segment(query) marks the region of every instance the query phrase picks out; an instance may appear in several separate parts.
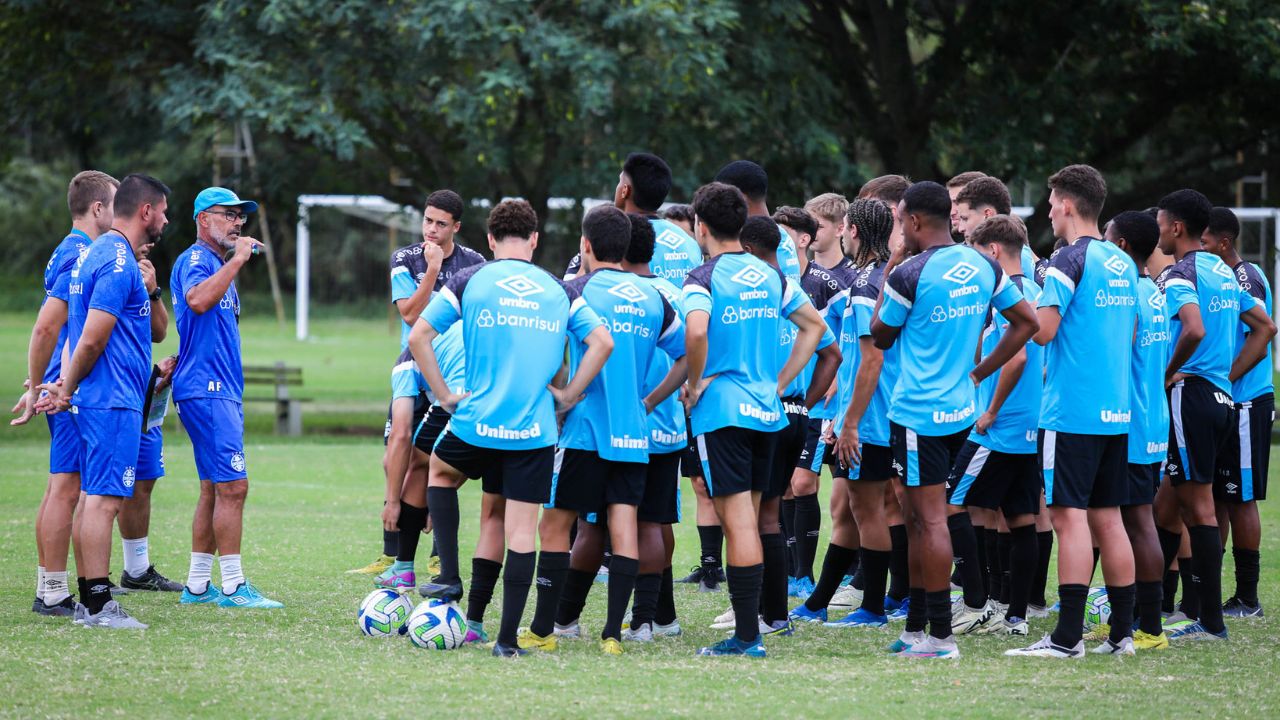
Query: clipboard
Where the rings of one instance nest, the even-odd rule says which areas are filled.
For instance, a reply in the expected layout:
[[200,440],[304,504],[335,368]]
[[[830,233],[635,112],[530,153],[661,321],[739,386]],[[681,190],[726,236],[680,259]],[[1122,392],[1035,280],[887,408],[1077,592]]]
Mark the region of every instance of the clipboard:
[[142,433],[144,434],[157,427],[161,426],[167,414],[172,387],[171,383],[160,390],[156,392],[156,386],[161,376],[158,366],[153,365],[153,369],[147,385],[143,410],[143,422]]

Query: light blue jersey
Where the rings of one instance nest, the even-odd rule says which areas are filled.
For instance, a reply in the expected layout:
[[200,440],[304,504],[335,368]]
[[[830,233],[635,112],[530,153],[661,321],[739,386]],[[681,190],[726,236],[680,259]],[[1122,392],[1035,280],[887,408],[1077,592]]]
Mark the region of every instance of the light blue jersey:
[[1165,297],[1150,277],[1143,275],[1138,281],[1138,323],[1133,344],[1133,355],[1131,373],[1131,410],[1133,414],[1128,432],[1128,462],[1134,464],[1153,464],[1165,460],[1167,456],[1170,418],[1164,382],[1170,344],[1170,326]]
[[[422,243],[416,243],[395,250],[390,259],[391,304],[413,296],[425,278],[427,266],[423,253]],[[480,253],[456,243],[453,250],[449,256],[443,259],[434,284],[433,293],[439,291],[456,274],[467,267],[483,263],[485,259]],[[411,325],[401,319],[401,352],[407,349]]]
[[[649,435],[649,450],[651,454],[665,454],[684,450],[689,446],[685,414],[678,391],[655,407],[648,417],[647,424]],[[641,287],[650,287],[661,294],[683,322],[684,317],[682,293],[678,287],[669,281],[655,276],[637,276],[637,284],[644,283]],[[664,353],[654,353],[644,380],[643,392],[646,396],[661,384],[674,364],[670,356]]]
[[651,217],[650,222],[655,233],[655,246],[650,268],[653,275],[664,279],[677,286],[681,285],[692,270],[702,264],[702,252],[696,241],[679,226],[665,219],[655,217]]
[[[876,388],[859,423],[858,430],[860,442],[885,447],[890,445],[889,403],[898,378],[898,365],[899,347],[897,343],[882,353],[882,364]],[[860,269],[850,290],[851,294],[846,316],[851,328],[848,334],[855,342],[860,338],[869,337],[876,303],[881,293],[884,281],[884,263],[874,263]],[[857,367],[847,380],[840,378],[839,386],[845,410],[852,398]],[[843,409],[836,416],[836,433],[843,429]]]
[[1020,263],[1022,276],[1034,282],[1036,266],[1037,260],[1034,253],[1028,245],[1023,244],[1020,254]]
[[[1037,432],[1043,386],[1043,348],[1029,339],[1026,345],[1026,364],[1017,384],[1005,400],[994,421],[985,434],[974,431],[968,437],[976,444],[998,452],[1009,454],[1034,454],[1037,450]],[[1010,326],[1001,314],[993,312],[982,336],[982,353],[984,357],[991,354]],[[982,381],[977,390],[977,409],[979,413],[985,412],[993,399],[1003,368]],[[1039,288],[1028,276],[1020,275],[1011,278],[1034,311],[1041,293]]]
[[[566,283],[570,292],[581,296],[609,329],[614,341],[614,349],[599,374],[589,385],[582,400],[568,412],[558,445],[563,448],[595,451],[602,459],[620,462],[646,463],[650,451],[648,422],[642,400],[646,373],[660,352],[674,361],[685,355],[685,339],[682,320],[662,294],[633,274],[620,270],[607,268],[594,271]],[[575,374],[587,348],[581,340],[569,343],[570,372]]]
[[1199,307],[1205,334],[1203,339],[1179,371],[1207,379],[1226,394],[1233,390],[1228,374],[1238,351],[1239,317],[1257,304],[1254,297],[1244,290],[1237,281],[1235,273],[1214,254],[1194,250],[1174,264],[1164,278],[1164,288],[1172,332],[1172,344],[1176,346],[1182,326],[1178,313],[1182,307],[1193,303]]
[[[851,281],[842,305],[838,336],[839,347],[842,354],[841,364],[836,377],[837,390],[831,417],[834,421],[833,430],[837,434],[843,429],[845,416],[852,399],[857,374],[861,361],[861,350],[860,339],[869,336],[870,321],[879,292],[879,286],[882,281],[882,267],[873,264],[855,270],[851,276]],[[863,418],[871,412],[869,407]]]
[[785,275],[797,283],[801,283],[801,270],[796,245],[785,229],[779,226],[779,230],[781,237],[776,255],[779,266]]
[[[87,250],[92,241],[84,232],[73,228],[68,235],[62,240],[51,255],[43,274],[43,285],[46,299],[52,297],[69,304],[70,299],[69,290],[72,274],[83,252]],[[60,328],[56,344],[41,381],[47,383],[56,381],[61,376],[61,361],[62,351],[67,339],[67,326],[65,322]]]
[[[824,318],[836,311],[832,304],[843,305],[839,299],[842,289],[836,276],[811,262],[801,280],[800,289],[807,299]],[[817,359],[816,353],[783,392],[783,397],[805,397],[811,383]],[[798,328],[793,324],[784,322],[778,344],[779,358],[778,368],[780,372],[788,359],[798,334]],[[817,349],[822,349],[835,343],[836,337],[829,324],[825,329]],[[789,278],[788,283],[794,284]],[[811,412],[810,417],[815,417]]]
[[470,394],[459,402],[449,426],[459,438],[470,445],[508,450],[536,449],[554,445],[558,438],[553,396],[546,388],[562,365],[566,338],[571,335],[581,341],[603,322],[582,298],[556,278],[531,263],[515,260],[501,260],[465,268],[431,299],[421,318],[442,334],[461,321],[465,364],[465,386]]
[[705,378],[712,378],[691,414],[693,433],[701,434],[729,426],[769,432],[780,430],[787,424],[777,391],[778,371],[776,347],[784,324],[807,300],[794,284],[790,283],[779,269],[744,252],[717,255],[690,273],[683,288],[686,316],[702,311],[709,315]]
[[[1271,345],[1268,343],[1265,355],[1255,367],[1236,380],[1232,385],[1232,396],[1238,402],[1248,402],[1263,396],[1271,395],[1274,389],[1273,370]],[[1237,280],[1244,291],[1252,296],[1268,315],[1272,315],[1272,295],[1269,283],[1265,275],[1257,265],[1249,262],[1242,262],[1234,268]],[[1237,347],[1237,355],[1242,348],[1249,330],[1247,325],[1241,322],[1238,326]]]
[[887,278],[879,319],[887,325],[902,328],[895,344],[899,345],[900,372],[890,403],[889,420],[924,436],[943,436],[957,433],[972,425],[976,417],[976,392],[968,374],[973,370],[981,331],[991,306],[1002,312],[1023,299],[1020,291],[993,260],[966,245],[950,245],[931,248],[906,261]]
[[[804,288],[825,322],[831,335],[829,341],[825,332],[821,347],[825,347],[828,342],[836,343],[842,354],[841,368],[844,364],[843,348],[839,343],[843,320],[850,300],[850,290],[857,272],[848,258],[843,258],[834,268],[825,269],[812,262],[808,267],[821,272],[806,272],[811,288]],[[838,397],[833,396],[829,401],[824,395],[809,412],[809,418],[827,420],[835,418],[839,406]],[[816,355],[810,361],[802,375],[805,379],[799,394],[806,394],[817,360]],[[789,390],[786,394],[795,394]],[[840,372],[837,368],[837,378]]]
[[1132,260],[1115,245],[1093,238],[1083,237],[1053,254],[1047,271],[1039,307],[1057,307],[1062,319],[1055,337],[1046,347],[1047,365],[1040,423],[1042,429],[1079,434],[1115,435],[1128,433],[1131,417],[1130,378],[1133,336],[1137,315],[1137,270]]
[[221,255],[198,241],[181,254],[174,263],[170,280],[179,345],[178,361],[173,377],[173,400],[180,401],[198,398],[213,398],[242,403],[244,386],[239,329],[240,302],[235,282],[231,282],[219,303],[198,314],[187,305],[187,293],[217,273],[224,265]]

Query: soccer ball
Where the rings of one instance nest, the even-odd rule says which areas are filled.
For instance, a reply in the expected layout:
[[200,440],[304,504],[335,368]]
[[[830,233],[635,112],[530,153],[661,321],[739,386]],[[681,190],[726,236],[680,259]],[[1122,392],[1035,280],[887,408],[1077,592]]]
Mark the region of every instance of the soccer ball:
[[1109,623],[1111,611],[1106,587],[1091,588],[1086,600],[1085,615],[1086,626],[1091,628]]
[[375,637],[383,637],[404,633],[407,620],[413,610],[413,605],[409,599],[391,589],[376,589],[366,596],[361,603],[356,619],[357,628],[365,635]]
[[466,636],[466,623],[464,615],[456,604],[443,602],[436,600],[428,600],[419,605],[409,617],[407,634],[414,645],[425,649],[446,650],[456,649],[462,645]]

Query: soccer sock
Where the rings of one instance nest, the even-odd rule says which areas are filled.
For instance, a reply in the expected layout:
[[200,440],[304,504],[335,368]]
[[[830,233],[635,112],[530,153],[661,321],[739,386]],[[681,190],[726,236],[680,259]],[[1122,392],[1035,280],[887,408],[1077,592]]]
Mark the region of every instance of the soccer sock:
[[601,639],[621,639],[621,624],[636,585],[639,564],[637,558],[614,554],[611,561],[607,591],[607,612],[606,621],[601,633]]
[[36,599],[43,599],[44,593],[44,586],[46,571],[44,566],[37,566]]
[[787,552],[785,541],[780,533],[772,533],[760,536],[763,559],[763,570],[761,590],[761,614],[766,624],[787,620],[787,575],[785,559]]
[[545,637],[551,634],[554,628],[554,621],[564,587],[564,580],[569,567],[570,552],[551,552],[543,550],[538,556],[536,582],[536,601],[534,615],[529,627],[530,631],[538,636]]
[[1041,607],[1048,607],[1046,595],[1049,568],[1054,542],[1054,533],[1050,531],[1037,531],[1037,539],[1038,555],[1036,568],[1032,583],[1032,593],[1031,602]]
[[731,603],[735,616],[735,637],[740,643],[753,643],[759,636],[758,616],[759,612],[759,600],[764,570],[763,563],[747,566],[726,566],[726,575]]
[[1166,570],[1164,575],[1163,586],[1163,595],[1161,605],[1161,612],[1172,614],[1175,610],[1177,593],[1179,581],[1179,571],[1175,570]]
[[1097,570],[1101,555],[1100,548],[1096,546],[1092,550],[1093,561],[1090,578],[1090,584],[1092,584],[1092,580],[1097,577],[1098,573]]
[[635,592],[632,616],[630,627],[634,630],[647,623],[653,623],[657,610],[658,598],[663,581],[663,575],[658,573],[648,573],[635,576]]
[[677,613],[674,601],[673,580],[673,570],[672,566],[667,566],[662,573],[655,619],[656,623],[662,625],[669,625],[677,620]]
[[[947,517],[947,524],[950,534],[955,564],[961,575],[965,606],[974,609],[980,609],[986,606],[987,591],[984,585],[980,559],[978,555],[976,536],[976,529],[972,526],[969,513],[960,513]],[[932,622],[932,606],[930,616]]]
[[556,617],[556,624],[566,626],[578,621],[593,583],[596,575],[595,571],[584,571],[570,568],[565,578],[565,588],[561,595]]
[[122,537],[124,571],[129,575],[136,578],[142,576],[150,566],[148,538],[144,537],[136,539],[126,539]]
[[1032,590],[1034,577],[1037,567],[1039,544],[1034,524],[1012,529],[1008,536],[1009,552],[1009,569],[1007,586],[1009,593],[1009,606],[1005,617],[1026,619],[1027,615],[1027,608]]
[[907,598],[909,590],[908,576],[909,572],[908,555],[908,536],[905,525],[890,525],[891,550],[889,571],[890,577],[888,596],[899,602]]
[[1011,533],[997,533],[997,553],[996,557],[997,571],[993,578],[995,585],[992,591],[993,597],[997,602],[1007,605],[1010,601],[1009,597],[1011,590],[1010,586],[1011,564],[1012,540]]
[[1237,547],[1233,547],[1232,551],[1235,564],[1235,576],[1236,586],[1235,597],[1251,606],[1258,606],[1257,589],[1260,571],[1260,551]]
[[77,577],[77,582],[78,594],[82,602],[87,600],[89,592],[86,580],[84,577]]
[[861,551],[861,566],[865,582],[865,588],[861,605],[864,610],[876,615],[884,615],[884,601],[890,557],[890,552],[885,550],[874,550],[864,547]]
[[[440,553],[441,572],[439,582],[447,584],[459,584],[461,581],[459,569],[458,544],[459,512],[457,488],[427,487],[428,511],[433,527],[433,535]],[[506,582],[504,575],[504,588]]]
[[493,592],[501,571],[502,563],[487,559],[472,557],[472,573],[468,596],[467,620],[474,622],[482,623],[488,606],[492,600]]
[[718,525],[697,525],[701,548],[701,565],[705,568],[718,568],[722,565],[721,552],[723,540],[723,529]]
[[[527,600],[527,596],[533,579],[536,553],[532,552],[521,553],[508,550],[506,554],[506,566],[503,575],[504,596],[502,602],[503,609],[497,643],[509,647],[515,647],[517,643],[517,631],[521,621]],[[435,501],[431,500],[428,506],[434,511],[436,507]],[[442,563],[445,558],[442,552]]]
[[929,633],[932,637],[942,640],[949,639],[952,635],[951,622],[952,618],[950,596],[950,590],[925,592],[925,600],[928,609]]
[[999,602],[1003,584],[1001,574],[1003,567],[999,550],[999,541],[998,532],[992,528],[987,528],[979,534],[976,525],[974,529],[978,541],[982,546],[987,565],[986,577],[988,581],[988,597],[992,600]]
[[928,608],[926,602],[926,594],[923,588],[911,587],[909,591],[910,604],[909,604],[905,627],[906,632],[922,632],[926,629],[928,622]]
[[818,611],[826,608],[842,580],[846,570],[858,551],[832,543],[828,545],[822,568],[813,592],[804,603],[805,607],[811,611]]
[[[966,512],[961,514],[966,517],[972,531],[974,539],[974,556],[982,590],[984,602],[991,592],[992,586],[990,569],[995,559],[988,554],[985,540],[987,529],[984,525],[972,525],[972,517]],[[957,568],[961,570],[961,578],[965,577],[963,569]]]
[[1182,595],[1179,609],[1190,619],[1196,620],[1200,619],[1200,603],[1199,580],[1195,575],[1193,561],[1191,557],[1178,558],[1180,579],[1182,588]]
[[44,575],[45,583],[42,600],[46,605],[51,606],[55,605],[61,602],[69,596],[69,591],[66,571],[56,572],[48,572],[46,571]]
[[200,595],[206,591],[210,582],[214,558],[213,554],[192,552],[190,556],[190,563],[186,586],[193,594]]
[[1164,567],[1168,570],[1177,555],[1181,541],[1181,534],[1169,531],[1161,527],[1157,526],[1157,536],[1161,549],[1164,563]]
[[788,577],[799,577],[797,552],[797,539],[798,531],[796,527],[797,520],[796,515],[797,501],[793,499],[781,499],[779,518],[782,534],[785,540],[786,556],[786,568]]
[[1163,592],[1163,581],[1137,581],[1136,586],[1136,600],[1139,629],[1143,632],[1155,636],[1160,635],[1163,630],[1161,620],[1161,604]]
[[1200,623],[1210,632],[1217,633],[1224,630],[1221,589],[1221,572],[1223,551],[1219,530],[1216,526],[1200,525],[1189,528],[1192,551],[1192,561],[1199,584],[1200,606]]
[[397,557],[399,550],[399,530],[387,530],[383,529],[383,555],[390,557]]
[[797,565],[795,577],[813,579],[814,575],[813,571],[821,524],[821,510],[817,494],[796,496],[796,515],[794,531],[795,535]]
[[89,578],[85,580],[86,591],[84,595],[84,604],[90,615],[95,615],[101,612],[106,603],[111,602],[110,587],[110,582],[107,577],[100,578]]
[[242,567],[240,554],[232,555],[219,555],[222,591],[224,595],[229,595],[235,592],[238,587],[245,582],[245,578]]
[[1070,649],[1074,648],[1080,643],[1083,633],[1084,614],[1086,598],[1088,593],[1088,586],[1081,584],[1064,584],[1059,586],[1059,602],[1060,606],[1059,615],[1056,627],[1051,636],[1052,641],[1061,647]]
[[412,564],[415,560],[417,550],[423,529],[426,523],[428,512],[428,508],[414,506],[401,500],[398,524],[399,529],[402,534],[402,539],[398,544],[397,560]]
[[1133,618],[1136,593],[1136,587],[1134,583],[1124,586],[1106,586],[1111,610],[1109,639],[1114,644],[1119,644],[1123,639],[1132,635]]
[[860,591],[864,591],[865,582],[861,570],[861,548],[855,549],[855,558],[846,574],[851,575],[850,586]]

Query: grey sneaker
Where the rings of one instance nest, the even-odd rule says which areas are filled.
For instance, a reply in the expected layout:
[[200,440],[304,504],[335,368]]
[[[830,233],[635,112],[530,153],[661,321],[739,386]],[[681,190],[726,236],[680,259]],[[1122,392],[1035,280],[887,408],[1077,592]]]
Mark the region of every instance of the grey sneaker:
[[581,635],[581,630],[579,622],[575,620],[572,624],[566,625],[554,624],[553,634],[558,638],[569,639],[579,639]]
[[156,571],[155,566],[151,565],[139,576],[135,577],[124,571],[121,572],[120,586],[127,589],[134,590],[169,592],[179,592],[184,588],[181,584],[167,578]]
[[43,603],[40,597],[36,596],[34,600],[33,599],[32,611],[39,613],[41,607]]
[[85,606],[77,603],[75,610],[74,622],[87,627],[94,627],[114,629],[146,629],[148,626],[131,617],[115,600],[106,603],[100,612],[96,614],[90,614]]
[[130,593],[129,589],[119,586],[112,582],[108,578],[108,583],[110,586],[110,593],[112,597],[117,597],[127,595]]
[[42,601],[38,601],[38,606],[33,610],[41,615],[55,617],[69,617],[74,615],[76,603],[72,596],[67,596],[60,602],[53,605],[47,605]]
[[653,641],[654,637],[652,626],[650,623],[645,623],[634,629],[628,628],[622,632],[622,640],[625,642],[642,642],[647,643]]
[[682,633],[682,629],[678,620],[674,620],[672,623],[665,625],[655,622],[652,633],[654,637],[679,637]]

